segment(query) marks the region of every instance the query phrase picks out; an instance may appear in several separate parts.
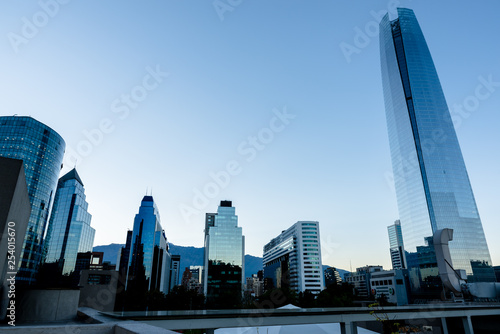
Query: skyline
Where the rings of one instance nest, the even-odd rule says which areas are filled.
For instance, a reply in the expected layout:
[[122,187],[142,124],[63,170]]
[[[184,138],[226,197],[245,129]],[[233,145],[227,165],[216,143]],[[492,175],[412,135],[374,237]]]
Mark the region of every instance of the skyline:
[[[376,20],[370,11],[387,11],[389,2],[362,3],[356,8],[348,2],[285,5],[283,1],[270,4],[244,2],[221,19],[211,3],[191,7],[187,4],[154,2],[147,6],[128,3],[116,14],[114,3],[94,7],[95,2],[59,4],[59,11],[15,52],[8,38],[2,39],[4,80],[1,91],[5,115],[30,115],[58,132],[67,143],[66,154],[87,148],[90,154],[80,154],[76,167],[84,182],[95,234],[95,244],[124,243],[142,197],[151,187],[169,243],[202,247],[205,212],[215,212],[220,199],[233,201],[246,241],[246,253],[262,257],[262,247],[281,231],[300,220],[318,220],[321,227],[323,263],[346,269],[372,264],[391,268],[387,227],[398,219],[384,110],[377,36],[366,35],[365,45],[355,38],[360,30],[366,32]],[[478,8],[471,2],[456,4],[449,1],[432,6],[400,0],[400,6],[414,9],[427,40],[452,115],[494,264],[500,263],[500,247],[495,244],[500,213],[497,207],[500,160],[497,153],[499,115],[494,113],[500,102],[498,47],[488,42],[499,27],[494,15],[499,5],[491,1]],[[4,36],[22,31],[23,16],[30,20],[42,9],[38,3],[2,5],[0,28]],[[211,174],[226,170],[230,182],[220,181],[219,191],[212,185],[214,197],[193,205],[195,194],[213,182]],[[473,100],[481,84],[491,94],[486,98]],[[186,220],[179,210],[198,210]],[[61,176],[75,166],[67,159]],[[466,109],[453,108],[455,104],[473,103]],[[346,57],[346,45],[354,46],[356,50]],[[285,108],[295,118],[283,118]],[[121,94],[136,95],[132,102]],[[443,13],[455,19],[442,20]],[[261,136],[253,150],[254,138]],[[95,135],[90,140],[84,133]]]

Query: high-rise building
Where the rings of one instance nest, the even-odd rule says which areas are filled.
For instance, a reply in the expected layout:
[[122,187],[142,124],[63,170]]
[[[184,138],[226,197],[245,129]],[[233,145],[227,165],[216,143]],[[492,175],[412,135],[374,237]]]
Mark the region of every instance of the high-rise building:
[[207,304],[211,307],[232,307],[236,306],[240,303],[244,287],[244,237],[242,234],[242,228],[238,226],[238,219],[231,201],[220,201],[217,213],[206,213],[204,258],[203,285],[204,293],[207,299]]
[[[380,45],[382,77],[387,123],[396,193],[405,249],[408,253],[416,253],[419,246],[425,247],[427,237],[431,237],[436,230],[450,228],[454,230],[454,238],[449,246],[454,269],[466,270],[469,280],[480,281],[485,280],[483,268],[475,274],[471,264],[474,260],[492,266],[489,251],[465,165],[453,124],[432,58],[421,30],[413,11],[409,9],[398,8],[398,18],[391,21],[388,14],[380,21]],[[426,279],[419,275],[419,267],[408,268],[413,289]]]
[[325,287],[327,287],[332,284],[338,285],[342,285],[342,280],[339,273],[336,268],[332,267],[329,267],[324,270],[324,281]]
[[48,263],[58,262],[60,270],[62,274],[69,274],[74,271],[78,253],[92,252],[95,230],[90,226],[91,220],[91,214],[87,211],[88,207],[83,183],[76,170],[77,169],[73,169],[59,179],[49,223],[49,227],[45,244],[47,251],[45,262]]
[[390,252],[392,265],[393,269],[406,269],[406,263],[401,225],[400,220],[396,220],[393,225],[387,227],[388,231],[390,246]]
[[125,246],[120,249],[119,259],[118,264],[119,262],[118,268],[119,274],[120,272],[120,277],[126,277],[128,269],[128,262],[129,264],[131,246],[132,236],[133,231],[129,230],[128,232],[127,230],[127,236]]
[[267,283],[265,288],[268,290],[272,288],[290,288],[298,293],[308,290],[314,293],[318,293],[324,289],[324,280],[322,267],[319,223],[315,221],[299,221],[283,232],[264,246],[263,253],[264,281]]
[[179,279],[180,269],[180,262],[181,258],[180,255],[171,255],[170,277],[170,289],[169,291],[173,289],[175,286],[180,285]]
[[23,160],[26,180],[31,207],[31,213],[22,248],[18,256],[19,262],[19,270],[16,276],[17,282],[30,284],[35,282],[37,274],[43,253],[43,242],[47,228],[49,215],[62,165],[65,143],[61,136],[47,126],[30,117],[7,116],[0,118],[0,156]]
[[131,243],[129,266],[127,275],[126,290],[133,289],[137,291],[150,291],[157,290],[168,294],[169,286],[171,256],[168,249],[167,239],[160,223],[160,219],[159,212],[152,196],[144,196],[142,200],[139,212],[135,217]]

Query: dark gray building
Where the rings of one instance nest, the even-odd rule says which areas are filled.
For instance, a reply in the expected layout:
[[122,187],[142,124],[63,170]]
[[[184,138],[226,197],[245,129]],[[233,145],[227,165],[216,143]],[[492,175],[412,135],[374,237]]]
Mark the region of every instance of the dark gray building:
[[17,271],[25,234],[31,212],[31,209],[23,164],[21,160],[0,157],[0,255],[0,319],[4,319],[9,301],[8,290],[9,292],[9,285],[16,283],[12,279]]
[[48,224],[49,214],[53,201],[62,164],[65,147],[65,143],[61,136],[49,127],[31,117],[15,116],[0,117],[0,156],[22,160],[24,165],[26,180],[31,207],[31,213],[21,252],[17,258],[20,263],[16,280],[20,283],[30,284],[34,282],[43,256],[43,243]]

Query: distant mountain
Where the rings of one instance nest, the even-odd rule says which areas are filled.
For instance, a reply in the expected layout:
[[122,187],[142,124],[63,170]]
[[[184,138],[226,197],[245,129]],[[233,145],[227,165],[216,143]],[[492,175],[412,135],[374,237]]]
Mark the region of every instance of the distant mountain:
[[[170,244],[169,243],[170,253],[181,256],[180,268],[181,276],[185,268],[191,266],[202,266],[204,261],[203,258],[204,254],[203,247],[181,246]],[[108,245],[95,246],[92,251],[99,252],[104,252],[104,261],[108,261],[113,264],[116,264],[121,247],[124,247],[124,244],[112,244]],[[245,255],[245,277],[251,277],[252,274],[256,274],[258,271],[263,269],[262,258],[249,255]]]
[[109,245],[97,246],[93,247],[93,251],[96,252],[104,252],[104,256],[103,261],[108,261],[112,264],[116,264],[118,255],[120,251],[121,247],[124,247],[124,244],[117,244],[113,243]]

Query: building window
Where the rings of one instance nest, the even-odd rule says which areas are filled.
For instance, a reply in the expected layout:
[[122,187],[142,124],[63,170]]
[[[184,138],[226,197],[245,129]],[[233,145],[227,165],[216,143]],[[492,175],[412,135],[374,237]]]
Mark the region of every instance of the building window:
[[87,282],[90,285],[109,285],[111,281],[111,275],[93,274],[89,274]]

